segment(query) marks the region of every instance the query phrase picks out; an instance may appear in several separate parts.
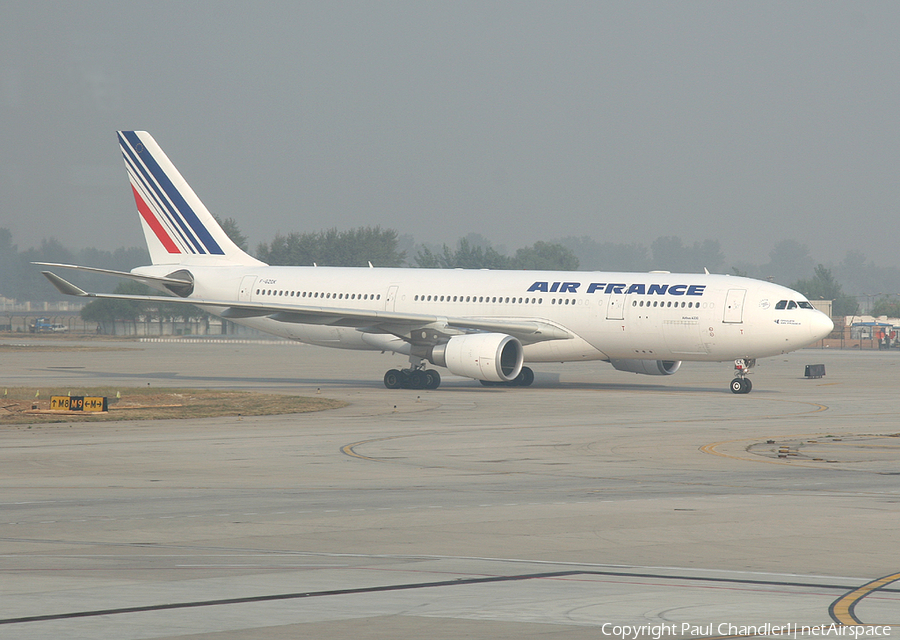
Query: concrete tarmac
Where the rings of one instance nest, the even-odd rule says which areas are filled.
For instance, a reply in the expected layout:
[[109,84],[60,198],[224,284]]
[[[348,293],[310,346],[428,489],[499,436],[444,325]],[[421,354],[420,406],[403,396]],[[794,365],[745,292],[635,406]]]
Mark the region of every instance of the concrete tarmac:
[[[900,426],[897,395],[900,353],[808,350],[759,361],[749,396],[730,393],[731,364],[685,363],[675,376],[653,377],[617,372],[605,363],[537,365],[533,388],[490,388],[447,374],[437,391],[386,390],[380,382],[385,369],[406,364],[395,356],[272,343],[89,342],[110,351],[1,351],[0,388],[18,386],[64,393],[70,387],[101,385],[210,388],[329,396],[351,403],[344,409],[301,415],[2,427],[0,437],[0,638],[205,638],[592,638],[715,637],[747,634],[782,638],[786,629],[826,624],[900,624]],[[805,364],[825,363],[826,378],[804,379]],[[1,344],[28,344],[33,338],[7,338]]]

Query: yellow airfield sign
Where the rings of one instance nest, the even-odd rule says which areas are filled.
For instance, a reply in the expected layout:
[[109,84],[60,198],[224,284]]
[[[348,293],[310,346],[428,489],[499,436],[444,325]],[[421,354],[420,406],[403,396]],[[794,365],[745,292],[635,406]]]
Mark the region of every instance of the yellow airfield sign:
[[51,396],[50,411],[73,411],[96,412],[104,412],[108,411],[107,397],[73,396]]

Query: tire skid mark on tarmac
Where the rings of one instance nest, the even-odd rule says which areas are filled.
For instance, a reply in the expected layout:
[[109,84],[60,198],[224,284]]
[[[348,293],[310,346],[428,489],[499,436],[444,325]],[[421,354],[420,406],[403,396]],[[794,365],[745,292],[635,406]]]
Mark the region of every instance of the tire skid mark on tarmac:
[[[826,467],[821,464],[811,464],[785,459],[769,459],[760,455],[746,456],[737,455],[718,451],[718,447],[740,443],[758,444],[762,443],[760,438],[742,438],[711,443],[702,446],[698,449],[704,453],[734,460],[816,469],[820,470]],[[827,438],[826,434],[820,433],[799,434],[768,436],[766,440],[805,440],[811,438]],[[848,446],[893,447],[898,445],[868,445],[856,443],[836,442],[829,442],[829,446]],[[845,434],[841,437],[886,437],[882,435],[873,436],[866,434]],[[882,472],[863,469],[853,469],[857,472],[876,473]]]

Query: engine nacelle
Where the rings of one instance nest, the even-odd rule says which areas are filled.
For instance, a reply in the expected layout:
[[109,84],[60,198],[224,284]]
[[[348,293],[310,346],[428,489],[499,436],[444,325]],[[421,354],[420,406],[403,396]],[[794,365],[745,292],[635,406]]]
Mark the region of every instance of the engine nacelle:
[[446,344],[434,346],[428,359],[434,364],[445,367],[453,374],[493,382],[506,382],[515,379],[519,374],[523,365],[523,345],[515,338],[506,334],[492,333],[483,333],[451,337]]
[[681,365],[681,361],[644,360],[642,359],[614,359],[609,361],[614,368],[621,371],[625,371],[648,375],[671,375],[677,372]]

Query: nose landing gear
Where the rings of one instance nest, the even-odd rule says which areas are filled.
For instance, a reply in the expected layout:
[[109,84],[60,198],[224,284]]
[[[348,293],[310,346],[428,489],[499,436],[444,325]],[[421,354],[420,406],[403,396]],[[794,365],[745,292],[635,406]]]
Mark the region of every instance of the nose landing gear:
[[732,393],[737,394],[748,394],[752,388],[752,382],[746,377],[750,370],[755,364],[757,360],[748,358],[749,359],[739,359],[735,360],[735,369],[736,377],[731,381],[730,386]]

